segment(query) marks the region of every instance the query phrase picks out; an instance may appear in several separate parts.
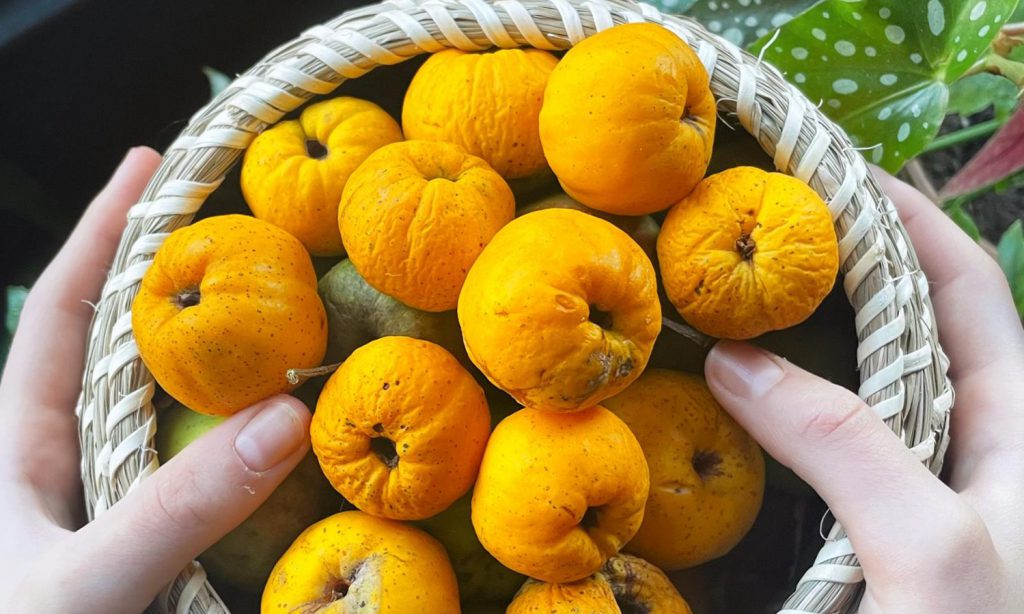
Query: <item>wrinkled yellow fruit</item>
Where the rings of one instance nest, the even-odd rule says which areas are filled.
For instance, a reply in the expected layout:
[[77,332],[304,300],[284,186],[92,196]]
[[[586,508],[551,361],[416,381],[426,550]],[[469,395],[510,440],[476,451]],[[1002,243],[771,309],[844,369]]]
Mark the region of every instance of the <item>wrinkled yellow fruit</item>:
[[505,178],[522,178],[544,170],[547,166],[539,136],[538,118],[548,77],[558,60],[551,54],[539,49],[506,49],[474,53],[448,48],[431,55],[416,74],[407,91],[403,107],[403,128],[408,138],[450,142],[483,159]]
[[787,328],[808,319],[832,288],[838,271],[838,243],[829,211],[821,197],[802,181],[790,176],[750,167],[738,167],[707,177],[694,191],[669,211],[658,239],[659,263],[667,296],[687,323],[709,335],[729,339],[748,339],[773,330]]
[[566,193],[587,206],[613,214],[641,215],[663,210],[690,192],[705,174],[711,155],[716,123],[716,104],[709,87],[708,75],[696,54],[675,34],[658,24],[636,23],[616,26],[598,33],[572,47],[553,70],[546,89],[540,117],[540,135],[546,157]]
[[[338,97],[307,106],[298,119],[280,122],[256,137],[246,152],[241,171],[241,186],[244,197],[254,215],[285,230],[300,240],[310,253],[316,256],[335,256],[343,253],[343,246],[337,223],[337,213],[343,189],[350,175],[372,152],[382,146],[403,139],[397,121],[372,102],[349,97]],[[322,150],[322,154],[310,150]]]
[[351,612],[371,612],[375,614],[460,614],[459,595],[455,575],[443,547],[425,532],[400,522],[374,517],[359,511],[349,511],[333,515],[311,526],[303,532],[275,565],[262,595],[261,614],[341,614]]

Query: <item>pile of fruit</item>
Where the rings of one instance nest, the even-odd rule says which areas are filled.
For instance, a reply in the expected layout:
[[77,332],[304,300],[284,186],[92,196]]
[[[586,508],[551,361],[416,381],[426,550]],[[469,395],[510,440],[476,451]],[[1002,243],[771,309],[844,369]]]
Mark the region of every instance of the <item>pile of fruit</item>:
[[[705,178],[716,127],[716,106],[703,65],[684,42],[661,26],[631,23],[598,33],[559,57],[541,50],[441,51],[422,64],[406,93],[401,124],[372,102],[346,97],[323,100],[258,136],[245,154],[240,188],[253,214],[213,216],[172,233],[154,258],[133,306],[133,325],[142,358],[161,387],[181,405],[162,409],[158,446],[164,459],[211,425],[263,398],[296,389],[296,376],[335,369],[315,398],[310,455],[252,519],[203,556],[210,571],[262,592],[262,612],[358,611],[441,614],[495,607],[510,612],[690,612],[664,571],[688,568],[725,554],[747,533],[762,505],[765,464],[757,444],[719,407],[700,376],[646,366],[663,323],[662,304],[672,304],[688,325],[715,338],[744,339],[799,323],[811,315],[834,284],[838,262],[836,238],[827,207],[812,189],[792,177],[741,166]],[[532,202],[522,195],[554,175],[561,192]],[[312,257],[335,264],[318,281]]]

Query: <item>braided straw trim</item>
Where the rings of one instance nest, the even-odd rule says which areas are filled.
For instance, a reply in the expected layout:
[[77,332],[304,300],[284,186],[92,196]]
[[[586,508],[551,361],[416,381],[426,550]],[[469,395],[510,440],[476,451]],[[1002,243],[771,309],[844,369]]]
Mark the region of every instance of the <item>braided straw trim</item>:
[[[565,49],[593,33],[623,22],[649,21],[663,24],[693,47],[708,70],[721,113],[736,117],[774,160],[776,167],[809,183],[829,204],[839,238],[844,288],[856,312],[860,395],[931,471],[938,473],[948,441],[948,418],[954,395],[946,375],[948,360],[939,346],[927,281],[891,202],[884,196],[845,134],[774,69],[687,18],[663,15],[651,6],[620,0],[395,0],[350,11],[274,50],[197,113],[169,150],[138,204],[132,208],[90,332],[82,395],[77,410],[83,454],[82,468],[89,518],[97,517],[157,468],[152,378],[140,360],[131,329],[130,308],[141,279],[162,241],[175,229],[187,225],[257,133],[317,95],[329,94],[346,79],[356,78],[378,66],[395,64],[417,55],[450,47],[469,50],[526,45],[549,50]],[[845,532],[836,524],[816,560],[784,605],[783,614],[852,612],[859,604],[863,575]],[[195,614],[228,612],[197,562],[192,564],[155,601],[150,611]]]

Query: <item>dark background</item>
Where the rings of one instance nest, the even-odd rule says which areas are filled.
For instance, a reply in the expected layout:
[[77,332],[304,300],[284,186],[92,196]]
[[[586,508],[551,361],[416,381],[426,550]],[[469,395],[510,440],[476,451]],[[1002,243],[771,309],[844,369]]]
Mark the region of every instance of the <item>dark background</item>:
[[352,0],[286,2],[265,0],[0,0],[0,77],[4,86],[0,101],[0,286],[12,284],[30,285],[57,250],[83,210],[130,146],[147,145],[161,151],[169,145],[190,116],[208,100],[209,88],[201,69],[207,65],[232,76],[245,70],[273,48],[312,26],[366,1]]

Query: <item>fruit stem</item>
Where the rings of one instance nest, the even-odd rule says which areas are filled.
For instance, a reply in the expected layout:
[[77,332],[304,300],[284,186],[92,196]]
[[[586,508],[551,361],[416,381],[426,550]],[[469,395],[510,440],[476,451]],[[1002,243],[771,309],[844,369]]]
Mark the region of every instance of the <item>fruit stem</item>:
[[193,287],[181,291],[176,294],[174,298],[174,302],[180,309],[184,309],[195,306],[200,304],[201,296],[199,288]]
[[299,385],[312,378],[333,373],[342,363],[335,363],[328,365],[323,365],[318,367],[307,369],[289,369],[286,373],[286,379],[289,384],[294,385]]
[[662,319],[663,327],[677,334],[698,346],[702,348],[709,348],[717,342],[717,338],[704,334],[687,324],[674,321],[664,317]]
[[735,244],[735,248],[741,255],[743,259],[748,261],[752,259],[754,254],[756,251],[756,244],[749,234],[744,233],[740,235]]

